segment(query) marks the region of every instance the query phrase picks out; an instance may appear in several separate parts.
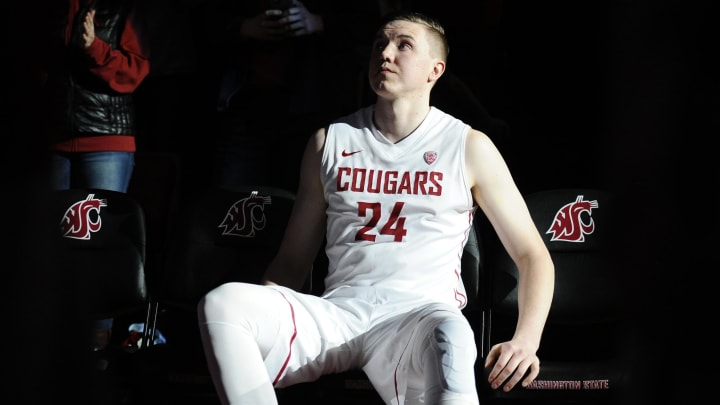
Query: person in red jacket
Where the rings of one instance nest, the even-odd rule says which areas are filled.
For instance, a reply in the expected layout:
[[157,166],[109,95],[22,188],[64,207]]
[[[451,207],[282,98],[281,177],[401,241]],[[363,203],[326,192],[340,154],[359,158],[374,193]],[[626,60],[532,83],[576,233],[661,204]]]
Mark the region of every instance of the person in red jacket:
[[[143,20],[134,0],[68,0],[64,2],[51,1],[47,3],[45,16],[51,18],[40,28],[46,30],[40,49],[42,58],[39,62],[44,120],[45,145],[49,148],[49,181],[51,189],[66,189],[76,187],[96,188],[127,192],[134,166],[135,140],[135,110],[133,94],[150,70],[149,52],[143,32]],[[113,323],[113,318],[95,321],[91,337],[93,350],[102,350],[109,344]]]

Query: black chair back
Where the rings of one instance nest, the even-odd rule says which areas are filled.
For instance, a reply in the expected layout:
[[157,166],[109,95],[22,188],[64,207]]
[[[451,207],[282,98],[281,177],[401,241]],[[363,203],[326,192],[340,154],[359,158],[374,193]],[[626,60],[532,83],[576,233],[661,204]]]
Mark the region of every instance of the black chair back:
[[282,239],[291,212],[295,197],[291,192],[279,188],[250,186],[227,188],[214,186],[195,192],[188,200],[182,202],[181,214],[174,228],[176,233],[166,269],[162,290],[158,297],[158,301],[177,305],[195,311],[195,307],[204,294],[223,283],[232,281],[259,282],[267,266],[276,253]]
[[[541,373],[529,389],[517,387],[508,393],[490,390],[487,381],[488,370],[483,370],[484,378],[479,381],[479,388],[484,400],[492,402],[505,399],[548,400],[557,403],[581,401],[585,403],[613,403],[619,400],[628,384],[627,344],[631,338],[625,316],[624,299],[617,256],[613,254],[614,216],[614,202],[611,194],[603,190],[568,188],[541,191],[524,196],[532,217],[553,259],[556,275],[554,298],[538,354],[541,361]],[[489,226],[485,226],[484,275],[487,288],[484,299],[483,359],[493,344],[511,339],[517,318],[517,269],[492,231],[488,232]]]
[[145,278],[146,243],[145,218],[143,209],[135,199],[124,193],[99,189],[75,188],[68,190],[59,190],[51,193],[51,220],[55,222],[52,238],[56,248],[52,251],[57,255],[54,262],[57,271],[62,272],[75,288],[69,292],[77,304],[77,310],[90,320],[120,316],[147,307],[148,291]]

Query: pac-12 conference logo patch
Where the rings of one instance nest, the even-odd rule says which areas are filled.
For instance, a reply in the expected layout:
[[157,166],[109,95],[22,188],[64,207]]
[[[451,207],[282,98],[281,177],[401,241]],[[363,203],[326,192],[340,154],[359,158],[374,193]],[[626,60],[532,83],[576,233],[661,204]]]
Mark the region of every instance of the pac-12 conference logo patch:
[[434,163],[437,159],[438,155],[438,153],[434,151],[427,151],[429,152],[425,152],[423,157],[425,162],[430,165]]

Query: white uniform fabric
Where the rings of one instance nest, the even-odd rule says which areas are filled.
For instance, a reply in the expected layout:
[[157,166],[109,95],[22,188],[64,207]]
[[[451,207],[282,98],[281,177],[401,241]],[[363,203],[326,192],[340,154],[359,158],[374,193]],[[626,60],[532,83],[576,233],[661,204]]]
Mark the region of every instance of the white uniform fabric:
[[474,208],[465,174],[464,149],[469,126],[433,107],[424,121],[411,135],[395,145],[387,141],[373,124],[371,106],[332,123],[328,128],[321,175],[329,205],[326,250],[330,264],[323,297],[300,293],[284,287],[229,283],[210,292],[200,304],[200,324],[205,342],[213,341],[213,351],[208,357],[215,381],[220,381],[223,403],[275,403],[269,385],[264,387],[260,376],[267,375],[275,389],[315,379],[321,375],[361,367],[385,402],[390,405],[427,404],[478,404],[473,367],[477,354],[473,332],[461,311],[467,301],[460,273],[461,254],[472,222]]
[[461,121],[434,108],[413,133],[398,143],[390,143],[373,124],[373,107],[367,107],[330,125],[327,133],[322,165],[322,181],[329,206],[327,213],[327,253],[330,265],[325,282],[327,295],[340,288],[372,286],[393,291],[392,302],[442,302],[462,308],[466,305],[467,297],[460,275],[461,254],[472,222],[473,202],[465,171],[465,144],[469,126]]

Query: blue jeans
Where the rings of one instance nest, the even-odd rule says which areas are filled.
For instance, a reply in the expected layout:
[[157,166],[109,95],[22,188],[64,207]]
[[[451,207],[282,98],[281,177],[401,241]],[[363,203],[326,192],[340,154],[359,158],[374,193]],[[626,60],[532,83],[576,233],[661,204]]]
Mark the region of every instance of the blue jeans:
[[[134,167],[134,153],[130,152],[77,152],[67,153],[59,152],[52,155],[50,180],[52,188],[57,190],[78,187],[96,188],[122,192],[127,192]],[[100,329],[113,328],[113,319],[109,318],[95,321],[94,327]]]
[[122,192],[127,191],[134,168],[134,153],[130,152],[75,152],[73,153],[54,153],[52,159],[51,187],[55,189],[67,189],[77,187],[97,188]]

